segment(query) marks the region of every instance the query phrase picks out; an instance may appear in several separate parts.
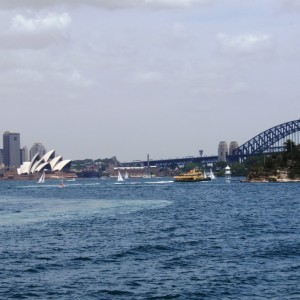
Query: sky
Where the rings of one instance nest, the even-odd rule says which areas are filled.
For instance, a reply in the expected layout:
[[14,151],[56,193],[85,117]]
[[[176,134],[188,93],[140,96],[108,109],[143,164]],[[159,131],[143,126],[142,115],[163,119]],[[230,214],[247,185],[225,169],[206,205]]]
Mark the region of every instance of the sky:
[[49,150],[55,149],[57,155],[63,155],[64,159],[107,158],[114,156],[120,161],[146,160],[149,153],[151,159],[162,159],[199,155],[199,150],[203,150],[205,156],[216,155],[219,141],[236,141],[241,145],[261,132],[279,124],[298,119],[300,115],[300,0],[294,0],[58,0],[0,0],[0,130],[21,133],[21,146],[31,147],[35,142],[40,142]]

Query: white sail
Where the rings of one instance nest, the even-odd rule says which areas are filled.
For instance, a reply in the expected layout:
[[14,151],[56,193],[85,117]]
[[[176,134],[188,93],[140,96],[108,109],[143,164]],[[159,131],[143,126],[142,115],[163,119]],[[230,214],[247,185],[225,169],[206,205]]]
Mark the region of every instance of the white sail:
[[124,180],[119,170],[118,171],[118,177],[117,181],[124,181]]
[[127,179],[129,178],[128,173],[126,171],[125,176],[124,178]]
[[210,171],[210,178],[212,179],[216,179],[216,178],[211,168]]
[[43,172],[37,183],[44,183],[45,179],[45,171],[43,171]]

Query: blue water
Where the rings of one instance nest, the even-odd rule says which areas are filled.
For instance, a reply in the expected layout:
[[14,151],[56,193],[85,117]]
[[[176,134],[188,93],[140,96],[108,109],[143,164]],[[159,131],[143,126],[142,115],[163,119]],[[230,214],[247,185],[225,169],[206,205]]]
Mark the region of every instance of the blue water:
[[66,182],[66,188],[58,188],[58,183],[52,180],[42,185],[29,181],[0,181],[0,299],[300,299],[300,183],[242,183],[237,180],[227,183],[221,178],[211,182],[189,183],[175,183],[166,178],[133,180],[119,184],[112,180],[78,180],[74,182]]

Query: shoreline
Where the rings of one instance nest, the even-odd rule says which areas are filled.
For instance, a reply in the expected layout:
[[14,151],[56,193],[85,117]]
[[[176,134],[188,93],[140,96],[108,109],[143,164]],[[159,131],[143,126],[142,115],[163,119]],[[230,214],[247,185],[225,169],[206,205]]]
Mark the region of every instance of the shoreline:
[[252,180],[247,179],[246,180],[242,180],[239,182],[248,183],[295,183],[300,182],[300,179],[280,179],[272,180],[274,179],[269,180],[265,179],[250,179]]

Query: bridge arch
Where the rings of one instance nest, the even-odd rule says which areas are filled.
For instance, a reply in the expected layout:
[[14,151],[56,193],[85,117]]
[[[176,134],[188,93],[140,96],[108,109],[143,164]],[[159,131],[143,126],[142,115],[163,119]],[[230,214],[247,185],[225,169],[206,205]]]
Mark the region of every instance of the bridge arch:
[[[274,152],[282,151],[283,147],[283,143],[288,139],[293,139],[292,135],[300,131],[300,119],[296,120],[283,123],[266,130],[249,140],[245,143],[237,148],[233,150],[233,154],[239,156],[240,158],[252,155],[256,155],[261,153]],[[299,143],[299,138],[297,135],[298,141],[293,141]]]

